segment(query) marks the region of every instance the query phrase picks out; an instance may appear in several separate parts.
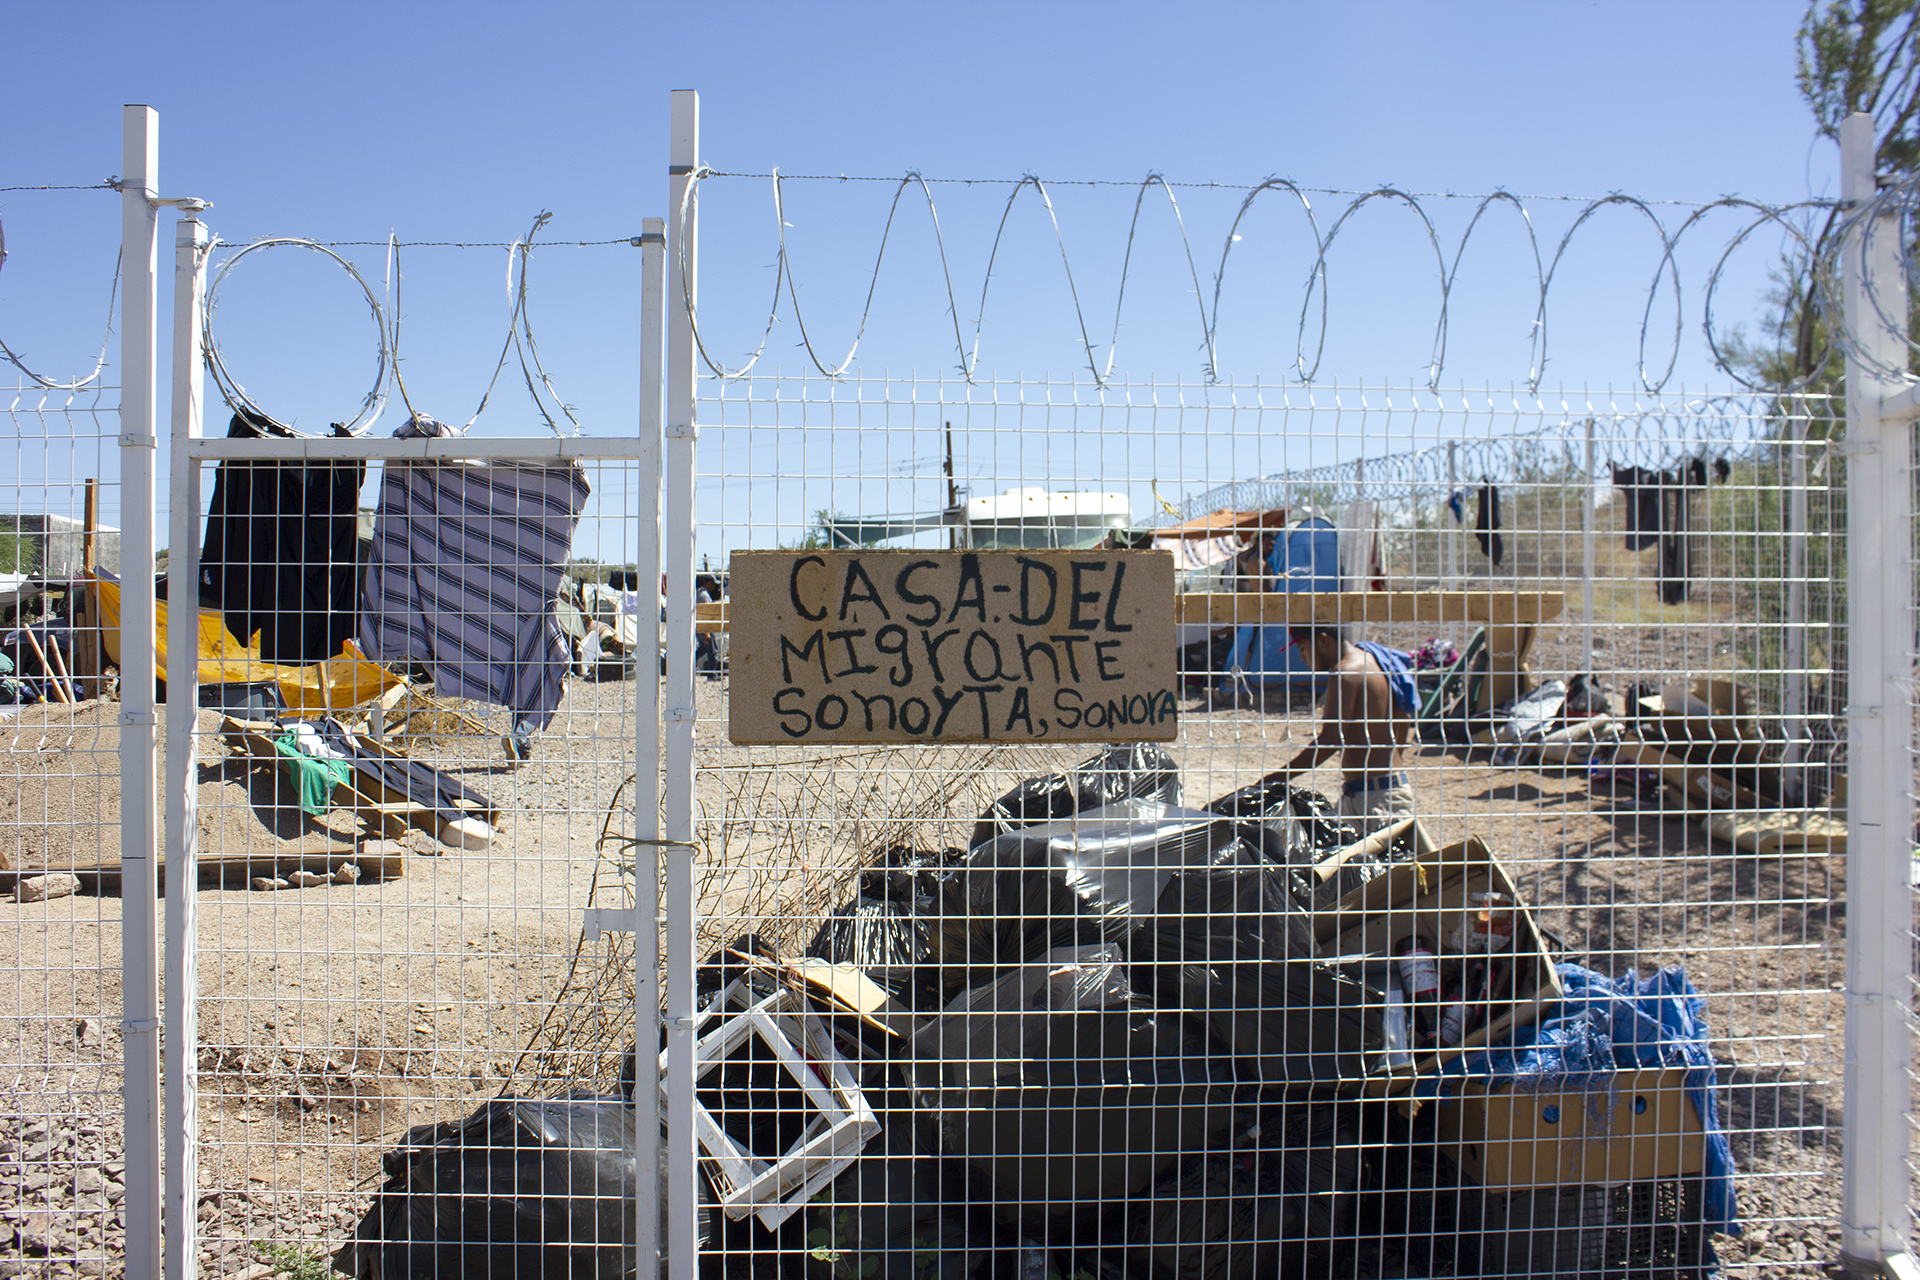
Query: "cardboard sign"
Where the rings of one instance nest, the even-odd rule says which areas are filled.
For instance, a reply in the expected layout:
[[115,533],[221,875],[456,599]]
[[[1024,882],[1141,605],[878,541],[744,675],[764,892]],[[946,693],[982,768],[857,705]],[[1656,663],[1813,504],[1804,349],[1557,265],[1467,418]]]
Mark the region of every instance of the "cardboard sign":
[[1177,736],[1176,659],[1172,556],[1163,552],[821,550],[735,553],[730,564],[730,739],[741,744],[900,742],[1086,742],[1171,741]]

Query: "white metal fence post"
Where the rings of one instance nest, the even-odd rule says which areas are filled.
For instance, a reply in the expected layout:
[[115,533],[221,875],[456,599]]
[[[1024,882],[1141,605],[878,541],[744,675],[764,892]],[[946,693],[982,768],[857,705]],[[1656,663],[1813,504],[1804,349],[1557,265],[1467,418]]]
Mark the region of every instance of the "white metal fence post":
[[150,106],[130,104],[123,109],[121,395],[121,709],[119,719],[122,810],[121,840],[122,984],[124,1070],[125,1250],[129,1277],[158,1276],[161,1254],[161,1149],[160,1144],[155,753],[155,595],[154,582],[157,266],[158,116]]
[[1847,358],[1849,767],[1846,1036],[1842,1209],[1843,1253],[1852,1265],[1879,1270],[1907,1252],[1910,1039],[1906,1006],[1911,962],[1910,875],[1912,716],[1905,684],[1911,639],[1909,428],[1902,422],[1883,423],[1882,396],[1898,384],[1889,373],[1906,365],[1905,325],[1895,332],[1880,318],[1906,315],[1906,286],[1900,263],[1898,218],[1891,212],[1865,217],[1876,195],[1874,130],[1871,116],[1856,112],[1840,124],[1843,193],[1850,215],[1844,241],[1845,321],[1851,342]]
[[200,468],[184,442],[202,436],[202,282],[210,235],[199,218],[188,216],[177,225],[174,294],[168,581],[168,646],[164,860],[167,867],[165,1098],[166,1192],[165,1280],[191,1280],[196,1273],[197,1160],[196,1155],[197,1049],[195,926],[197,887],[197,804],[195,714],[197,706]]
[[1806,559],[1808,514],[1807,475],[1805,443],[1806,423],[1805,400],[1800,400],[1788,415],[1789,479],[1785,525],[1787,561],[1787,624],[1782,642],[1785,673],[1782,706],[1788,762],[1799,762],[1804,757],[1806,730],[1807,637],[1806,632]]
[[1594,670],[1593,643],[1594,595],[1594,577],[1596,570],[1596,532],[1595,421],[1590,415],[1585,421],[1584,438],[1584,480],[1582,502],[1583,583],[1583,659],[1582,670],[1590,675]]
[[698,92],[678,89],[671,95],[669,269],[675,277],[668,296],[664,559],[667,597],[665,704],[666,917],[669,1175],[667,1236],[671,1274],[681,1280],[694,1280],[697,1263],[695,1253],[696,1183],[693,1086],[695,1078],[694,995],[695,912],[693,862],[694,621],[693,616],[694,517],[695,357],[691,312],[697,301],[697,207],[691,198],[698,161]]
[[643,219],[639,437],[642,455],[636,463],[639,500],[636,569],[643,616],[638,620],[643,668],[636,673],[635,786],[635,833],[642,843],[635,847],[634,974],[637,1167],[636,1188],[636,1269],[641,1278],[659,1275],[660,1241],[659,1201],[660,1107],[653,1076],[660,1017],[660,846],[660,671],[649,633],[658,629],[655,607],[646,597],[657,589],[660,569],[660,515],[665,232],[664,219]]

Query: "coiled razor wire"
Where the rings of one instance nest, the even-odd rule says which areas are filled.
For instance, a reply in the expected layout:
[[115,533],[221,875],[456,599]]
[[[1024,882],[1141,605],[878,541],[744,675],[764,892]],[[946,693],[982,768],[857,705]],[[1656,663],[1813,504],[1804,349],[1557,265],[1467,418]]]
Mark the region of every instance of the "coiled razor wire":
[[1837,282],[1843,279],[1845,246],[1856,229],[1861,233],[1859,251],[1863,260],[1870,260],[1882,235],[1892,232],[1901,269],[1900,315],[1892,315],[1884,308],[1878,290],[1867,293],[1874,321],[1901,343],[1902,357],[1896,364],[1881,359],[1863,340],[1864,335],[1846,326],[1836,307],[1826,312],[1833,343],[1882,378],[1908,384],[1916,379],[1909,366],[1920,347],[1909,326],[1908,307],[1916,287],[1920,287],[1920,270],[1909,239],[1920,230],[1920,177],[1910,177],[1879,191],[1865,206],[1849,207],[1837,235],[1831,236],[1817,260],[1815,274],[1830,297],[1839,297]]
[[[1812,418],[1822,406],[1837,416],[1837,404],[1831,396],[1755,393],[1699,397],[1653,407],[1636,404],[1615,413],[1570,415],[1537,428],[1494,437],[1444,442],[1382,456],[1367,456],[1217,485],[1175,504],[1161,500],[1162,510],[1140,523],[1143,528],[1163,528],[1221,510],[1256,511],[1295,506],[1303,497],[1338,502],[1351,497],[1410,497],[1426,491],[1446,494],[1450,485],[1472,490],[1485,475],[1514,475],[1526,467],[1544,469],[1557,457],[1559,474],[1589,482],[1582,450],[1589,421],[1606,423],[1597,440],[1605,449],[1604,463],[1617,466],[1640,465],[1659,471],[1714,454],[1748,462],[1784,446],[1780,439],[1753,434],[1753,424],[1788,417]],[[1814,441],[1804,447],[1821,449],[1832,443]]]
[[[747,177],[702,167],[690,176],[679,206],[681,295],[700,357],[715,377],[730,380],[748,376],[766,350],[785,295],[793,309],[807,357],[822,375],[834,379],[846,373],[865,331],[900,203],[911,189],[925,201],[934,232],[961,376],[971,384],[977,371],[995,262],[1019,196],[1031,186],[1052,227],[1088,370],[1103,388],[1114,371],[1128,276],[1148,188],[1157,185],[1165,192],[1196,292],[1201,292],[1192,244],[1177,202],[1176,188],[1224,189],[1222,184],[1178,184],[1152,172],[1138,184],[1080,183],[1075,185],[1130,185],[1137,189],[1116,296],[1115,324],[1103,362],[1092,343],[1063,229],[1042,178],[1030,173],[1013,182],[989,253],[969,343],[964,332],[931,184],[946,181],[911,172],[899,179],[771,176],[777,250],[771,304],[759,339],[744,364],[731,368],[714,358],[698,322],[685,246],[700,186],[707,179]],[[1836,314],[1832,246],[1820,253],[1788,216],[1799,211],[1833,208],[1829,200],[1772,205],[1733,196],[1690,207],[1678,229],[1670,231],[1653,207],[1657,202],[1619,193],[1588,199],[1545,262],[1526,199],[1502,189],[1480,198],[1449,260],[1441,236],[1422,201],[1437,198],[1387,186],[1350,194],[1348,202],[1322,235],[1309,189],[1284,178],[1269,178],[1247,190],[1224,240],[1213,280],[1212,301],[1198,304],[1204,373],[1209,383],[1221,379],[1220,310],[1232,248],[1260,196],[1284,191],[1304,214],[1314,256],[1302,287],[1294,365],[1301,382],[1312,382],[1319,372],[1327,335],[1330,250],[1348,221],[1372,201],[1393,203],[1414,215],[1435,257],[1439,288],[1426,385],[1438,391],[1445,369],[1450,301],[1469,242],[1489,208],[1509,205],[1520,218],[1534,263],[1535,287],[1526,388],[1538,390],[1549,358],[1549,305],[1553,281],[1577,234],[1600,213],[1615,206],[1641,215],[1659,241],[1660,253],[1646,295],[1638,339],[1637,377],[1649,392],[1662,391],[1674,373],[1686,327],[1682,283],[1676,255],[1682,239],[1716,211],[1741,210],[1753,215],[1722,248],[1703,291],[1703,330],[1715,365],[1747,390],[1768,390],[1742,373],[1722,347],[1714,326],[1714,299],[1732,255],[1757,231],[1771,224],[1788,233],[1802,259],[1812,265],[1809,304],[1827,316]],[[892,181],[895,185],[854,340],[838,362],[824,359],[805,325],[785,235],[785,181]],[[1663,365],[1655,372],[1648,352],[1661,296],[1670,298],[1674,316],[1671,344]],[[1900,216],[1912,219],[1920,199],[1910,183],[1880,197],[1901,199]],[[1797,380],[1803,386],[1824,369],[1832,354],[1829,349],[1819,367]]]
[[321,242],[296,237],[269,237],[249,242],[225,259],[208,288],[205,302],[204,337],[206,365],[228,406],[238,413],[247,411],[276,424],[280,422],[254,402],[228,368],[216,337],[215,320],[219,290],[237,264],[256,251],[280,247],[298,247],[321,254],[339,264],[362,290],[377,331],[377,363],[374,381],[351,420],[339,424],[339,429],[354,437],[369,431],[384,409],[389,372],[394,366],[386,318],[381,302],[357,268],[348,260]]
[[[0,340],[0,353],[27,378],[45,390],[70,391],[79,390],[95,382],[104,371],[111,342],[121,264],[120,251],[116,251],[115,267],[111,279],[106,319],[101,346],[90,373],[71,381],[60,382],[35,371],[4,340]],[[4,268],[7,256],[4,222],[0,220],[0,269]],[[60,190],[93,188],[22,188],[8,188],[8,190]]]
[[[581,426],[571,407],[563,402],[541,363],[532,331],[528,303],[528,273],[534,237],[554,217],[550,211],[542,210],[537,215],[527,234],[507,247],[506,284],[510,308],[508,332],[496,367],[478,406],[463,430],[470,429],[484,411],[510,352],[517,353],[524,380],[536,409],[556,436],[580,433]],[[564,433],[542,400],[541,390],[573,427],[572,433]],[[519,265],[517,282],[515,274],[516,259]],[[396,308],[395,326],[397,335],[398,317]]]

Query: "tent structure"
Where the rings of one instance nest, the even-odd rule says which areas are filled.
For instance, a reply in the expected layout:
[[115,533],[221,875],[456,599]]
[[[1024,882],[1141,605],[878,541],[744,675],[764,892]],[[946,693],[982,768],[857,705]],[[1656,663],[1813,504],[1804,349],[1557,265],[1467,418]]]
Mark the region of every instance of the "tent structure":
[[[1336,592],[1341,589],[1337,531],[1330,521],[1313,515],[1289,525],[1275,543],[1268,565],[1281,592]],[[1292,643],[1286,626],[1251,624],[1239,627],[1226,669],[1253,685],[1310,684],[1318,678]]]

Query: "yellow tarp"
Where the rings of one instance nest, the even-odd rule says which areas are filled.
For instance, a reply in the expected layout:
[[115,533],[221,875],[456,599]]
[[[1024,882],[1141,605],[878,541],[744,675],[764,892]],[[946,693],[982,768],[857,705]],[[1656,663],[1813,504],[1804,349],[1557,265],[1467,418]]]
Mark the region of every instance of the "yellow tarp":
[[[340,656],[302,667],[262,660],[256,643],[242,644],[226,627],[220,611],[202,608],[199,612],[198,635],[199,652],[198,679],[203,684],[275,681],[289,708],[297,710],[338,710],[372,700],[401,682],[398,677],[365,658],[351,640],[344,642]],[[101,579],[88,580],[101,622],[101,643],[110,661],[120,663],[121,586]],[[164,681],[167,671],[168,601],[156,602],[156,660],[160,679]]]

